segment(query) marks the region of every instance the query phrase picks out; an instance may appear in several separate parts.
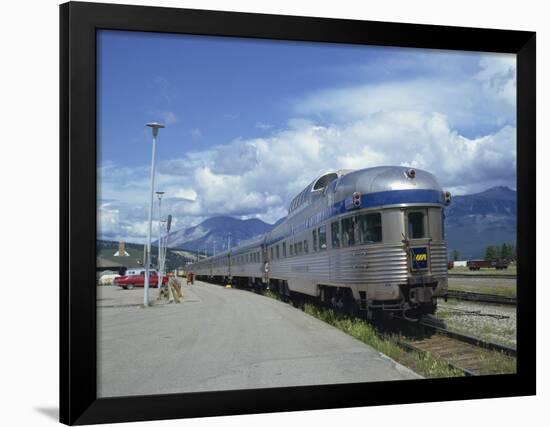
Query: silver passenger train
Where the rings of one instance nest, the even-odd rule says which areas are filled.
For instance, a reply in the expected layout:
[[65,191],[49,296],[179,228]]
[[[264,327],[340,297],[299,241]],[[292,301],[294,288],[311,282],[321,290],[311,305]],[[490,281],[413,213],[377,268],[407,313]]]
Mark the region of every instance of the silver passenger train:
[[436,310],[436,298],[447,294],[447,252],[444,237],[444,207],[450,203],[450,193],[444,192],[433,175],[425,171],[395,166],[383,166],[352,171],[344,170],[325,174],[316,179],[294,198],[290,205],[287,218],[271,231],[255,241],[250,241],[194,264],[190,268],[198,278],[275,291],[285,298],[315,298],[326,304],[355,315],[362,314],[369,318],[383,313],[396,313],[410,318]]

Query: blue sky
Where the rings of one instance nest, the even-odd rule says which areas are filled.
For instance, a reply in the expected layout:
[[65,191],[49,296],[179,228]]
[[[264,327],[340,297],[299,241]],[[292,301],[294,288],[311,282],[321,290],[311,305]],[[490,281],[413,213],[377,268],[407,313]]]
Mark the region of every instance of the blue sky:
[[98,106],[99,234],[105,238],[141,241],[145,233],[147,189],[152,137],[144,123],[157,120],[167,125],[159,134],[157,189],[166,191],[166,206],[174,215],[177,227],[192,225],[212,215],[227,214],[242,217],[257,217],[272,223],[285,214],[289,200],[321,172],[332,169],[369,167],[384,164],[405,164],[433,171],[443,185],[457,194],[478,191],[494,185],[515,186],[515,56],[504,55],[226,38],[104,31],[98,34]]

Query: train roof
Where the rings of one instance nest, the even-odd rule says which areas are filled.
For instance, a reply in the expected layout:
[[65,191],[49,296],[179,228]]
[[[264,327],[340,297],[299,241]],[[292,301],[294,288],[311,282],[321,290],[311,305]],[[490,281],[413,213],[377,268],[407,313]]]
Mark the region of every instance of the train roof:
[[306,205],[312,200],[312,193],[320,193],[333,181],[343,176],[348,173],[353,172],[353,170],[345,169],[323,173],[314,180],[292,200],[289,207],[288,212],[290,214],[299,209],[301,206]]
[[359,191],[364,194],[396,190],[421,189],[442,191],[440,185],[432,174],[424,170],[402,166],[380,166],[355,170],[344,169],[322,174],[314,180],[299,193],[292,201],[287,212],[292,216],[310,204],[316,199],[326,193],[326,188],[331,187],[337,193]]

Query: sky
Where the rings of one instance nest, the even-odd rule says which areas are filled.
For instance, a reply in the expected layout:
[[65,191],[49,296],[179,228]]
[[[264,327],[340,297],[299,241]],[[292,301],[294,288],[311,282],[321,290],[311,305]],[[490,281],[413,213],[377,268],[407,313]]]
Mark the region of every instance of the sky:
[[[97,70],[98,200],[98,238],[142,243],[146,236],[150,178],[152,135],[145,123],[157,120],[167,126],[158,133],[156,191],[164,191],[163,212],[173,214],[173,230],[195,225],[212,216],[229,215],[241,218],[258,218],[272,224],[286,214],[290,200],[321,173],[340,169],[357,169],[383,165],[402,165],[424,169],[434,174],[444,188],[455,195],[475,193],[500,184],[516,189],[516,55],[400,48],[110,31],[98,32]],[[153,214],[158,217],[157,203]]]

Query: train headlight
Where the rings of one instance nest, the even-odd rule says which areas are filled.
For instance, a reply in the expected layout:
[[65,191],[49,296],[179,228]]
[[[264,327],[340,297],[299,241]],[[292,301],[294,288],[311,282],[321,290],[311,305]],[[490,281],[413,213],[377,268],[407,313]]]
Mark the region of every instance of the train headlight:
[[407,177],[413,179],[414,179],[416,175],[416,171],[413,169],[408,169],[406,172]]
[[445,191],[444,193],[443,191],[443,197],[445,205],[449,205],[451,201],[451,193],[449,191]]
[[361,203],[361,193],[359,192],[354,192],[353,195],[352,199],[353,201],[353,205],[356,207],[360,207]]

